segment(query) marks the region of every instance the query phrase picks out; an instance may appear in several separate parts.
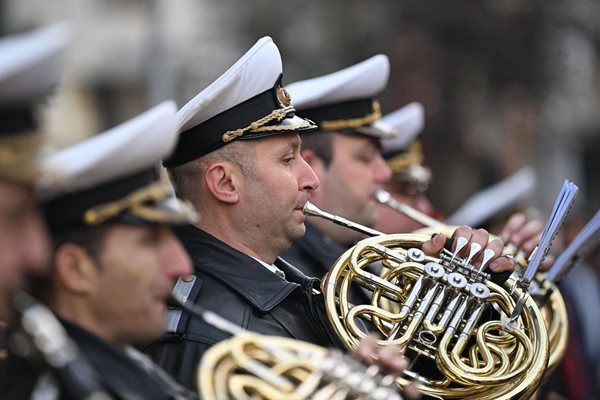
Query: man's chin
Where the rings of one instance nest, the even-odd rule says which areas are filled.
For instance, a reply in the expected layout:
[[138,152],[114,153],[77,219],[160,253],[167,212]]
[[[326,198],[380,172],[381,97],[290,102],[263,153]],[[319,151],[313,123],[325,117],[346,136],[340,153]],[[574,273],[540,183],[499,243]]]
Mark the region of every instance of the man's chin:
[[306,232],[306,227],[304,223],[300,223],[292,229],[291,228],[289,237],[291,242],[298,240],[303,238]]

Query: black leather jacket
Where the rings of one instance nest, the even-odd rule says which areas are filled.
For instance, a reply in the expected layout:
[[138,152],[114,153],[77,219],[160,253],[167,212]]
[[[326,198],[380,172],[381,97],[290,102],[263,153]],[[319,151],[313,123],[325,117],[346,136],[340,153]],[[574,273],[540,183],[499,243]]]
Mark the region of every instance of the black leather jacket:
[[[334,334],[330,331],[324,311],[324,299],[318,290],[319,280],[307,277],[280,258],[274,264],[286,274],[286,280],[268,270],[256,260],[238,251],[207,233],[192,226],[175,229],[191,257],[194,265],[197,285],[201,285],[196,295],[188,300],[216,313],[245,329],[263,334],[294,338],[327,347],[340,346]],[[231,336],[196,317],[188,319],[182,328],[162,341],[152,345],[146,351],[160,365],[187,387],[195,388],[195,373],[202,355],[210,346]]]
[[[325,274],[329,272],[337,260],[349,247],[345,247],[338,244],[323,234],[312,224],[305,222],[306,230],[304,237],[294,242],[291,248],[282,255],[282,257],[308,276],[317,277],[321,280]],[[350,290],[350,302],[353,304],[368,304],[371,300],[371,293],[353,284]],[[368,267],[368,272],[377,273],[378,271],[372,267]]]
[[[79,326],[65,321],[61,321],[69,336],[76,344],[86,364],[90,366],[97,375],[99,387],[114,400],[162,400],[197,399],[196,393],[187,391],[170,378],[164,378],[165,374],[157,376],[155,365],[149,372],[126,353]],[[67,377],[43,363],[16,357],[10,354],[6,362],[0,386],[0,398],[15,399],[41,398],[48,399],[72,400],[81,399],[79,395],[70,395],[73,391],[81,393],[79,383],[73,380],[65,381],[71,377],[79,379],[76,374],[87,374],[83,369],[71,371]],[[153,363],[146,356],[145,365],[150,367]]]

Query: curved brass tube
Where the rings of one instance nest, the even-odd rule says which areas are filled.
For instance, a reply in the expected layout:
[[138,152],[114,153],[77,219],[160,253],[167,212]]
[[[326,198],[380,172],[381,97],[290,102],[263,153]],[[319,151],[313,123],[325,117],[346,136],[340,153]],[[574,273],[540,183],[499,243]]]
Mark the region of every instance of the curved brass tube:
[[[421,362],[396,381],[401,387],[416,379],[418,388],[426,394],[451,399],[526,399],[535,391],[543,376],[548,359],[548,337],[541,313],[530,296],[525,301],[525,312],[519,316],[515,324],[507,324],[506,320],[523,294],[518,287],[510,291],[487,280],[485,274],[478,275],[468,266],[449,262],[449,257],[434,258],[414,251],[429,237],[415,234],[380,235],[363,240],[343,254],[329,272],[323,285],[329,321],[345,346],[353,350],[366,334],[365,326],[371,330],[378,330],[383,337],[378,346],[399,345],[405,348],[409,356]],[[369,304],[351,305],[346,295],[353,284],[372,290],[373,295]],[[384,263],[383,272],[378,276],[365,270],[369,265]],[[489,310],[497,310],[498,316],[489,321],[482,320]],[[435,366],[438,372],[419,369],[427,364]],[[460,281],[464,277],[464,282],[452,284],[454,278]],[[477,296],[477,288],[486,294]],[[393,309],[388,308],[389,303],[396,304]]]

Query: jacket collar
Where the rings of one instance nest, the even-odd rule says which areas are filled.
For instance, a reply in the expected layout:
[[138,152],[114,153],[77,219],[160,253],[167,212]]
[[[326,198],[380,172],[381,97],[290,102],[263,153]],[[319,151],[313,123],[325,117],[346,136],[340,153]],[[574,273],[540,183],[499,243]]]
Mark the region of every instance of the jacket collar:
[[[253,258],[237,250],[206,232],[193,226],[189,225],[175,228],[175,232],[186,248],[191,257],[196,271],[208,275],[224,284],[244,298],[255,307],[263,312],[270,311],[286,298],[290,293],[301,286],[302,280],[290,282],[289,279],[299,279],[295,276],[288,276],[288,271],[283,268],[287,279],[283,279],[267,269]],[[275,264],[279,267],[282,263],[278,260]]]

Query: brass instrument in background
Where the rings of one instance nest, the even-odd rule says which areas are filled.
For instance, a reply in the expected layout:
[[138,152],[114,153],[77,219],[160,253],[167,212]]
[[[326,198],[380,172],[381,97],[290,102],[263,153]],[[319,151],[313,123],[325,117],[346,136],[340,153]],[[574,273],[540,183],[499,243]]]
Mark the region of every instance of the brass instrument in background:
[[422,212],[408,205],[394,199],[390,193],[384,190],[380,189],[375,192],[374,197],[377,202],[390,208],[402,214],[427,227],[449,227],[441,221],[437,220]]
[[287,338],[267,336],[245,332],[219,343],[209,349],[202,358],[197,377],[199,384],[201,398],[205,400],[232,399],[266,399],[270,400],[291,399],[297,400],[308,399],[346,399],[403,400],[397,390],[393,376],[383,376],[378,374],[378,368],[374,366],[369,367],[350,356],[309,343]]
[[[80,351],[76,343],[70,338],[62,325],[50,309],[25,292],[19,291],[14,296],[12,300],[12,306],[18,316],[17,323],[12,332],[11,349],[14,354],[27,360],[36,366],[41,363],[51,371],[57,385],[53,387],[52,380],[36,386],[31,394],[31,398],[44,398],[49,392],[61,398],[69,398],[85,400],[112,400],[113,396],[105,389],[101,378],[90,362]],[[36,389],[40,389],[40,393],[36,393]]]
[[[427,257],[419,247],[430,237],[416,234],[383,235],[371,229],[322,211],[308,203],[304,210],[307,215],[318,216],[374,236],[361,241],[341,256],[322,282],[328,316],[336,332],[347,347],[353,350],[369,330],[375,330],[384,335],[378,346],[400,345],[405,347],[407,356],[413,360],[412,368],[396,381],[404,388],[412,379],[426,395],[436,398],[455,399],[526,399],[533,393],[541,381],[548,361],[548,336],[542,316],[534,301],[527,293],[528,282],[511,279],[502,287],[491,282],[488,274],[446,250],[437,257]],[[353,284],[371,292],[371,304],[352,305],[348,301],[348,294]],[[377,264],[384,266],[379,275],[369,272],[368,267]],[[396,304],[395,311],[387,306],[391,302]]]
[[313,344],[290,338],[268,336],[247,331],[211,311],[190,302],[180,295],[174,294],[169,298],[169,307],[184,309],[192,315],[233,336],[212,346],[204,353],[197,371],[197,379],[200,398],[206,400],[234,399],[273,400],[287,399],[298,400],[310,399],[319,400],[339,399],[388,400],[402,400],[392,375],[381,375],[377,366],[373,365],[369,366],[337,350],[329,350]]
[[[533,295],[545,320],[549,338],[550,351],[548,367],[544,378],[548,378],[558,365],[565,353],[568,340],[568,317],[564,300],[554,281],[546,279],[547,274],[537,273],[533,284]],[[444,233],[448,238],[452,236],[456,226],[447,225],[430,217],[407,205],[396,201],[387,191],[379,190],[375,195],[376,200],[381,204],[385,205],[403,214],[426,226],[412,233],[430,235],[434,233]],[[519,279],[519,274],[523,272],[528,262],[523,252],[517,252],[514,246],[508,245],[505,249],[504,254],[509,254],[514,257],[517,264],[517,274],[514,279]],[[489,236],[491,241],[493,236]]]

